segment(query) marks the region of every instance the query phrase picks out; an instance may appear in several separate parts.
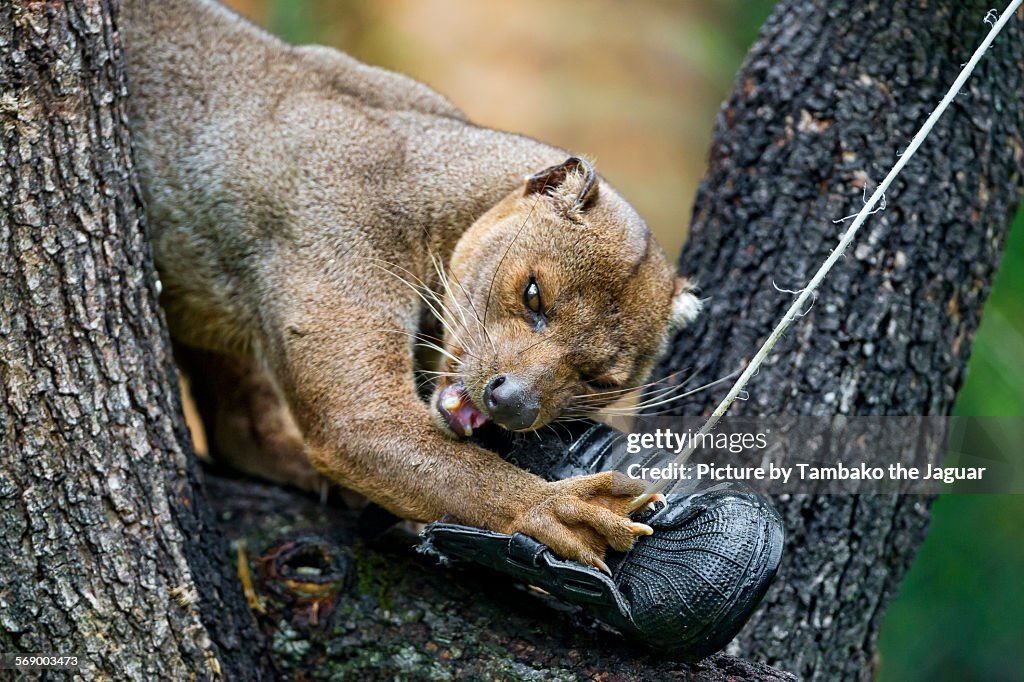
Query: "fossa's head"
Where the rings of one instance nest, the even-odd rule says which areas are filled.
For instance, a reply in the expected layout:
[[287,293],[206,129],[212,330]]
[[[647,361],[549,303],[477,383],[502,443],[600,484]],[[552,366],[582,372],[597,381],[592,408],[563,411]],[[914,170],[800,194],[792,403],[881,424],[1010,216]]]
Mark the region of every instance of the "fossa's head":
[[562,417],[593,413],[645,381],[672,330],[688,323],[699,313],[700,304],[685,280],[677,277],[643,221],[625,200],[601,181],[587,161],[575,157],[538,173],[480,218],[460,239],[444,273],[444,352],[441,375],[430,402],[440,424],[459,436],[491,420],[510,430],[534,430]]

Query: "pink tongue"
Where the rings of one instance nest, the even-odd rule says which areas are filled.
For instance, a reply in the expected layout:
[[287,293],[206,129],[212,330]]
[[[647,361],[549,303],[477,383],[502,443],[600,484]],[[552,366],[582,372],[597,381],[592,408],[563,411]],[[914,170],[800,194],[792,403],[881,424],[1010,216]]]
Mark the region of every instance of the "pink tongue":
[[441,408],[441,412],[446,418],[453,431],[467,437],[471,436],[474,430],[490,420],[472,401],[467,394],[463,385],[460,383],[447,386],[438,396],[438,404]]

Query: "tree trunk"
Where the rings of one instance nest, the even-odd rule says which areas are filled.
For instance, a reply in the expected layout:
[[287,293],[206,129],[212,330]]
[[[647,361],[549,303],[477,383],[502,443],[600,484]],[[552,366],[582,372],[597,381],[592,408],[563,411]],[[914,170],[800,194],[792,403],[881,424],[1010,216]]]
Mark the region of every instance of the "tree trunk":
[[[832,221],[860,210],[865,183],[870,194],[935,106],[989,28],[983,21],[990,3],[935,0],[880,2],[783,0],[765,24],[737,79],[735,92],[721,110],[710,155],[710,167],[698,195],[689,239],[680,260],[680,271],[695,277],[710,300],[701,321],[678,339],[660,372],[700,366],[698,382],[727,375],[748,361],[793,299],[775,288],[799,290],[835,246],[844,227]],[[1020,201],[1024,143],[1024,15],[1011,21],[927,141],[888,193],[888,208],[870,218],[857,241],[824,284],[811,311],[797,321],[749,385],[750,399],[733,405],[731,415],[948,415],[963,380],[971,343],[1013,213]],[[812,679],[861,679],[871,676],[877,634],[887,604],[903,578],[928,526],[930,500],[915,496],[798,496],[776,500],[787,524],[787,547],[780,575],[759,611],[730,650]],[[676,407],[676,414],[708,414],[725,389],[698,394]]]
[[156,294],[152,263],[140,222],[141,215],[125,119],[125,78],[120,45],[107,0],[0,3],[0,135],[5,143],[0,168],[0,333],[0,503],[0,651],[79,655],[83,679],[259,679],[265,668],[260,638],[226,558],[227,548],[200,493]]

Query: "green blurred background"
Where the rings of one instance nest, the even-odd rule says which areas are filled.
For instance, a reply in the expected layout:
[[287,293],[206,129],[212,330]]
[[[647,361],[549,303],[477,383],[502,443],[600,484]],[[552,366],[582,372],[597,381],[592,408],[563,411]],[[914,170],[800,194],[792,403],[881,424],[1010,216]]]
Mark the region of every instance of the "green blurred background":
[[[448,0],[228,0],[237,10],[292,42],[314,42],[336,46],[365,61],[410,74],[444,93],[476,122],[524,133],[592,156],[604,174],[638,207],[670,255],[678,253],[709,143],[714,118],[747,49],[774,3],[766,0],[649,0],[643,3],[608,0],[521,0],[514,2]],[[1024,496],[947,495],[936,500],[931,530],[907,579],[887,615],[880,642],[880,680],[1023,680],[1024,612]],[[1024,211],[1017,218],[974,348],[967,381],[955,409],[961,415],[1024,415]]]

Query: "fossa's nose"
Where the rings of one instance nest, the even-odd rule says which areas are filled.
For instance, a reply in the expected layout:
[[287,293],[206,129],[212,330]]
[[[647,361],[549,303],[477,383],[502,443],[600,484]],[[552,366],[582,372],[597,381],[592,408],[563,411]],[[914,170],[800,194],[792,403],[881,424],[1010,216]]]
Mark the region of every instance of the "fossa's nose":
[[484,395],[485,405],[495,422],[509,430],[520,430],[528,428],[536,421],[540,408],[539,402],[526,383],[513,375],[497,375],[490,380],[485,388]]

